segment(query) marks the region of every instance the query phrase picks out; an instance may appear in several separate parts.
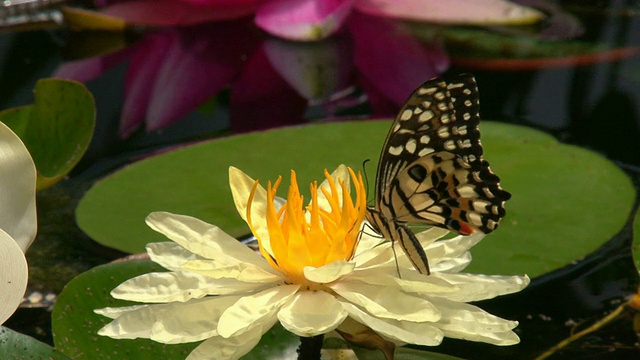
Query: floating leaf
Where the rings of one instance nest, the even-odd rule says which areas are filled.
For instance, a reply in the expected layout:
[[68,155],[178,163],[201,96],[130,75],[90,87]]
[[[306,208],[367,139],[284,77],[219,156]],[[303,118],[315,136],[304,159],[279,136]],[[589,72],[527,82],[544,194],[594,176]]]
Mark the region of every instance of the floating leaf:
[[[194,216],[216,225],[235,236],[249,234],[248,228],[235,211],[228,183],[228,166],[236,166],[264,184],[295,168],[300,184],[321,178],[323,169],[333,170],[341,163],[361,170],[363,160],[377,158],[390,123],[386,121],[362,121],[308,126],[259,132],[210,141],[183,148],[141,161],[117,172],[96,183],[81,201],[77,209],[77,223],[88,235],[102,244],[132,253],[143,252],[145,243],[167,240],[148,228],[144,222],[145,217],[152,211],[166,211]],[[499,228],[473,249],[474,260],[469,270],[482,273],[539,275],[581,258],[607,241],[621,229],[633,205],[634,190],[630,180],[619,168],[601,156],[581,148],[559,143],[551,136],[529,128],[483,121],[481,128],[486,157],[502,180],[503,187],[514,195],[506,205],[507,215]],[[375,163],[366,166],[371,180]]]
[[80,275],[69,282],[56,301],[52,317],[52,329],[56,348],[76,360],[88,360],[111,359],[115,356],[122,358],[142,360],[171,359],[184,359],[197,344],[173,345],[164,345],[146,339],[126,340],[116,340],[98,335],[97,331],[109,322],[108,318],[95,314],[92,310],[110,306],[126,306],[134,303],[114,299],[109,295],[111,290],[124,281],[141,274],[164,270],[160,266],[150,261],[128,261],[120,263],[98,266]]
[[70,358],[57,351],[52,347],[36,340],[30,337],[16,332],[8,328],[0,326],[0,353],[2,360],[70,360]]
[[[147,339],[117,340],[97,335],[97,331],[111,320],[96,314],[92,310],[109,306],[124,306],[136,303],[113,299],[109,294],[113,288],[128,279],[144,273],[164,271],[161,267],[150,261],[126,261],[99,266],[78,276],[69,283],[57,299],[52,318],[52,326],[56,348],[76,360],[92,360],[122,358],[124,359],[151,360],[161,359],[166,360],[183,360],[200,343],[194,343],[170,345],[158,343]],[[285,330],[280,326],[276,326],[263,336],[259,344],[243,358],[247,360],[268,359],[275,359],[284,354],[294,354],[298,345],[298,338]]]
[[44,79],[37,82],[34,90],[35,96],[34,104],[0,112],[0,120],[8,126],[19,136],[26,146],[34,160],[38,173],[37,188],[42,189],[48,187],[62,178],[74,167],[84,154],[90,142],[95,127],[95,109],[93,97],[86,87],[80,83],[72,81],[56,79]]
[[[612,48],[604,44],[590,42],[579,40],[548,41],[529,36],[497,33],[486,29],[463,27],[438,28],[437,33],[442,39],[454,65],[468,68],[501,71],[533,69],[555,67],[577,66],[617,60],[631,57],[640,54],[640,47],[626,47]],[[433,38],[435,29],[431,26],[419,24],[410,24],[411,31],[417,36],[429,40]]]

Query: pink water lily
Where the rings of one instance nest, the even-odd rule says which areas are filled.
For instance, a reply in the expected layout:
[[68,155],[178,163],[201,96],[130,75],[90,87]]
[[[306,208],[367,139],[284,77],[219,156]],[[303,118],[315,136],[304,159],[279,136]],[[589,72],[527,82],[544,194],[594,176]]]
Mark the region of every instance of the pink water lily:
[[65,63],[54,72],[53,76],[87,82],[101,75],[116,65],[129,59],[129,64],[125,75],[124,102],[121,116],[120,135],[125,138],[145,122],[147,130],[152,131],[167,126],[189,113],[228,86],[239,76],[245,65],[246,58],[255,51],[256,46],[260,43],[260,38],[252,35],[250,22],[240,20],[232,22],[221,22],[192,27],[171,28],[149,34],[140,41],[125,49],[112,54]]
[[311,41],[325,38],[339,30],[347,19],[349,14],[356,12],[391,18],[443,23],[482,24],[519,24],[536,22],[542,18],[542,12],[503,0],[454,0],[445,2],[438,0],[204,0],[133,0],[118,2],[105,8],[103,14],[120,18],[131,23],[156,26],[188,25],[204,22],[238,18],[253,15],[256,24],[270,34],[287,39],[302,41]]
[[[125,78],[124,101],[121,117],[120,136],[127,137],[144,124],[147,131],[154,131],[165,127],[182,118],[226,88],[231,87],[229,106],[230,127],[235,133],[301,123],[309,106],[315,104],[324,107],[325,118],[332,118],[337,108],[350,106],[351,102],[365,101],[348,90],[363,87],[370,102],[375,116],[392,116],[414,88],[424,81],[440,74],[448,68],[448,59],[437,39],[427,44],[415,38],[396,21],[362,14],[352,14],[350,23],[343,33],[320,42],[300,43],[271,37],[264,39],[249,19],[213,23],[199,26],[170,28],[148,34],[140,41],[125,49],[112,54],[65,63],[52,76],[87,82],[101,75],[114,66],[129,60]],[[342,94],[336,100],[334,94]]]

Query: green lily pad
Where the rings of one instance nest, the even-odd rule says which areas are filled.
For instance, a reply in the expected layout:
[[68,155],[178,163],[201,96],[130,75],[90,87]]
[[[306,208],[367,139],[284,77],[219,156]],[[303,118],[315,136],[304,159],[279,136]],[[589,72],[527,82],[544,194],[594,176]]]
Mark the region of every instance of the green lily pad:
[[637,56],[640,52],[640,48],[631,46],[614,48],[605,44],[572,39],[554,41],[541,39],[526,34],[500,33],[481,28],[463,27],[459,26],[438,28],[436,31],[433,26],[417,23],[409,24],[412,33],[421,38],[432,41],[435,35],[442,38],[445,47],[454,64],[463,67],[495,70],[499,71],[533,69],[563,66],[573,66],[591,64],[622,59]]
[[22,139],[34,160],[38,173],[38,189],[46,188],[56,182],[63,177],[74,167],[84,154],[92,137],[95,125],[95,107],[92,95],[81,83],[67,80],[55,79],[44,79],[37,82],[34,90],[35,96],[34,104],[7,110],[0,112],[0,120],[8,126]]
[[[76,212],[78,225],[91,237],[102,244],[132,253],[143,252],[145,243],[167,240],[144,225],[144,218],[152,211],[166,211],[194,216],[219,226],[233,236],[247,235],[250,231],[235,210],[228,184],[228,167],[234,165],[264,184],[282,174],[287,181],[290,169],[296,170],[300,184],[323,179],[322,169],[332,170],[342,163],[360,170],[365,159],[375,159],[366,169],[370,179],[369,188],[371,192],[377,157],[390,125],[389,121],[361,121],[304,126],[253,133],[205,142],[176,150],[138,162],[108,176],[94,185],[80,202]],[[603,244],[622,228],[631,209],[635,193],[630,179],[616,166],[599,155],[581,148],[558,143],[553,137],[529,128],[483,121],[481,125],[486,158],[502,180],[503,187],[514,195],[506,205],[507,214],[499,229],[488,236],[473,250],[474,259],[469,271],[496,274],[520,274],[539,275],[581,258]]]
[[[152,261],[127,261],[125,262],[102,265],[80,275],[69,282],[58,298],[52,316],[52,327],[56,349],[76,360],[121,359],[151,360],[160,359],[167,360],[178,359],[183,360],[199,343],[194,343],[170,345],[158,343],[147,339],[117,340],[97,335],[97,331],[109,322],[108,318],[95,314],[92,310],[105,307],[132,305],[136,303],[113,299],[109,294],[111,290],[124,281],[138,275],[151,272],[165,271]],[[299,341],[297,337],[288,332],[278,325],[265,334],[258,345],[242,359],[248,360],[259,359],[275,359],[284,353],[295,353]]]
[[474,260],[467,270],[472,272],[493,273],[524,273],[535,276],[551,271],[581,258],[595,250],[621,230],[632,210],[636,194],[631,179],[617,166],[600,155],[582,148],[557,142],[553,137],[538,131],[513,125],[495,124],[500,125],[483,132],[483,142],[486,152],[486,159],[490,161],[493,170],[501,176],[503,187],[512,193],[514,197],[506,203],[507,215],[496,232],[491,234],[473,249]]
[[56,349],[77,360],[110,359],[119,354],[121,358],[148,360],[176,358],[184,359],[197,344],[169,345],[160,344],[146,339],[124,340],[116,340],[98,335],[97,331],[111,319],[93,313],[94,309],[106,307],[134,305],[134,303],[114,299],[109,295],[111,290],[127,279],[146,273],[165,270],[151,261],[130,261],[121,263],[98,266],[80,275],[69,282],[56,301],[52,317],[52,328]]
[[27,336],[14,331],[8,328],[0,326],[0,358],[4,360],[70,360],[70,358],[56,350],[52,347]]

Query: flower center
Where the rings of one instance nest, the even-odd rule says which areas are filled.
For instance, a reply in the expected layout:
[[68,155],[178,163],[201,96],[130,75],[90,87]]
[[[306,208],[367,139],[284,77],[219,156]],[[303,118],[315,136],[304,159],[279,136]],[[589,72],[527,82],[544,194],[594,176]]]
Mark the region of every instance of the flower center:
[[[293,283],[312,285],[304,276],[303,271],[306,266],[319,267],[340,260],[349,260],[353,257],[358,240],[360,227],[365,215],[366,205],[366,197],[364,184],[361,174],[356,175],[349,167],[349,173],[355,186],[356,198],[354,202],[351,196],[349,185],[339,178],[338,185],[325,169],[326,186],[319,188],[317,182],[310,184],[312,201],[308,206],[303,205],[304,200],[299,191],[295,172],[291,170],[291,183],[286,201],[279,209],[275,194],[281,181],[281,177],[272,185],[269,181],[267,189],[267,207],[265,216],[269,235],[270,253],[258,237],[261,253],[274,268],[284,274]],[[247,214],[249,215],[257,184],[257,180],[248,201]]]

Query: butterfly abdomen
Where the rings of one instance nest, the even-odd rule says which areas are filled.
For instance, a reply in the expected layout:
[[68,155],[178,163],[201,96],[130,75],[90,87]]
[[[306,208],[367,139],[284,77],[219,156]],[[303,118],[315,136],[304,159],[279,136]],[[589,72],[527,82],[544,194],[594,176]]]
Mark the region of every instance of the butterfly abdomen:
[[373,207],[368,207],[366,218],[373,230],[383,237],[392,241],[392,247],[397,241],[405,253],[416,269],[421,273],[429,275],[430,271],[427,257],[423,248],[413,232],[406,225],[390,220]]

